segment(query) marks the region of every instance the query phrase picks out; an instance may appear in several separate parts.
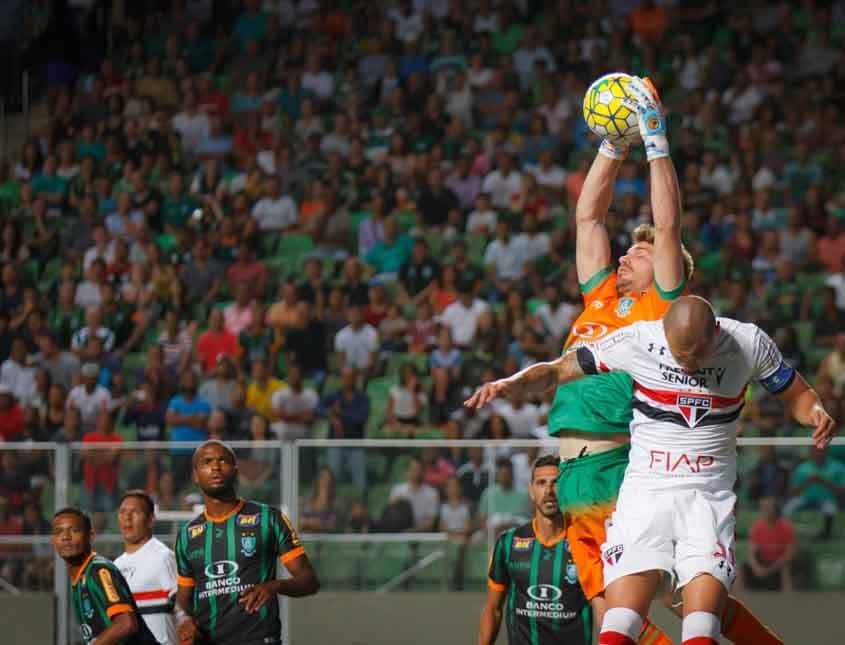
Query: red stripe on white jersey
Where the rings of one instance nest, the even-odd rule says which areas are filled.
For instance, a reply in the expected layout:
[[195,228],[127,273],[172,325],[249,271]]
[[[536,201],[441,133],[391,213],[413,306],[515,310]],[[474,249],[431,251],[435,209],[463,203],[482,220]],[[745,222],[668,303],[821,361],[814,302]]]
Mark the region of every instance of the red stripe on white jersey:
[[657,390],[646,387],[637,382],[634,382],[635,390],[641,393],[653,402],[668,405],[677,405],[678,397],[682,396],[691,397],[705,397],[711,400],[713,409],[726,408],[734,406],[744,401],[747,386],[746,385],[737,397],[724,397],[707,393],[685,392]]
[[133,593],[133,598],[137,601],[143,601],[168,599],[170,595],[170,591],[163,589],[159,590],[147,591]]

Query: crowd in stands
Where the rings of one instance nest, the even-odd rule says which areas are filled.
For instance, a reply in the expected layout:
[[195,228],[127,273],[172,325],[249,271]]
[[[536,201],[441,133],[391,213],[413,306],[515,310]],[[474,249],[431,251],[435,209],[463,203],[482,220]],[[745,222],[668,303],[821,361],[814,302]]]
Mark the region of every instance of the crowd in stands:
[[[64,32],[75,46],[53,46],[33,74],[49,124],[0,161],[0,438],[4,441],[100,442],[326,438],[544,438],[549,400],[501,401],[472,417],[459,404],[477,384],[557,355],[582,304],[574,264],[574,207],[597,144],[580,117],[583,92],[593,79],[613,69],[652,77],[664,100],[684,204],[684,238],[697,263],[691,290],[712,300],[721,314],[759,323],[777,339],[789,362],[811,377],[835,419],[845,414],[845,93],[845,2],[772,2],[746,12],[729,2],[515,0],[279,1],[136,0],[110,3],[32,2],[27,15],[30,43]],[[530,452],[498,449],[493,473],[481,449],[378,451],[331,447],[302,464],[302,528],[310,531],[445,530],[461,541],[492,522],[497,529],[523,520],[529,512],[525,488]],[[743,450],[743,504],[763,517],[750,531],[753,552],[746,578],[770,579],[792,560],[795,534],[788,517],[809,508],[821,512],[820,540],[834,534],[845,488],[845,453],[835,451],[796,463],[799,451]],[[104,525],[127,481],[151,491],[162,509],[191,506],[190,452],[174,448],[129,460],[121,451],[87,450],[74,466],[81,501]],[[49,486],[51,465],[44,453],[0,451],[0,534],[44,532],[40,491]],[[647,164],[634,148],[620,171],[608,222],[615,259],[626,251],[631,229],[650,220]],[[754,388],[745,407],[744,434],[784,437],[795,433],[778,402]],[[278,490],[279,456],[249,448],[241,452],[241,490],[261,498]]]

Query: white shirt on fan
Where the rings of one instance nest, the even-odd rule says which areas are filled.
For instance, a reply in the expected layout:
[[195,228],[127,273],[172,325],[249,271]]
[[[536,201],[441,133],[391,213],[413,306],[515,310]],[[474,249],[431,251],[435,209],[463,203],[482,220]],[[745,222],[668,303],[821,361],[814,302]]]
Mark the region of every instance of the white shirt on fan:
[[125,578],[143,619],[158,642],[162,645],[179,645],[174,616],[175,596],[177,588],[177,567],[174,553],[160,541],[153,537],[134,553],[123,553],[114,562]]

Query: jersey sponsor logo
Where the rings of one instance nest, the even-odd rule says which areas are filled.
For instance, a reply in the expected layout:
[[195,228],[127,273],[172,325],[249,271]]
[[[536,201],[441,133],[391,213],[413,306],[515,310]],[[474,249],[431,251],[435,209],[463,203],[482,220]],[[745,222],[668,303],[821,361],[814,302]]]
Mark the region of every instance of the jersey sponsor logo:
[[618,302],[617,306],[615,310],[615,315],[620,318],[625,318],[630,314],[633,307],[635,301],[629,297],[622,297]]
[[555,586],[547,584],[539,584],[527,588],[527,595],[534,600],[547,602],[551,601],[555,601],[561,598],[563,594],[559,588]]
[[114,585],[110,572],[106,569],[100,569],[98,575],[100,581],[109,602],[114,603],[119,602],[120,597]]
[[123,566],[118,568],[124,577],[127,581],[131,580],[134,576],[136,569],[131,566]]
[[237,522],[238,526],[242,527],[253,526],[257,526],[259,520],[260,514],[253,514],[251,515],[242,515],[238,516]]
[[632,337],[631,333],[627,331],[619,331],[610,337],[601,341],[598,345],[600,351],[606,351],[612,348],[618,344]]
[[94,615],[94,610],[90,598],[87,596],[82,596],[82,606],[84,618],[89,621]]
[[576,324],[572,329],[572,333],[574,337],[587,341],[595,341],[608,333],[608,329],[606,325],[598,323],[587,322],[589,323]]
[[565,579],[568,584],[575,584],[577,581],[577,569],[576,565],[572,562],[568,562],[566,565],[565,574]]
[[91,627],[87,624],[82,624],[80,627],[80,631],[84,641],[89,642],[93,637],[93,631]]
[[624,545],[618,544],[620,545],[615,545],[605,550],[604,554],[604,558],[605,562],[609,565],[615,565],[620,561],[623,554],[624,549]]
[[203,533],[205,529],[205,524],[201,524],[196,526],[192,526],[188,528],[189,538],[193,539],[197,537]]
[[674,473],[680,469],[691,473],[698,474],[703,470],[712,467],[716,461],[715,457],[708,455],[694,455],[667,451],[655,450],[651,450],[649,468],[653,470],[661,470],[665,472]]
[[202,558],[204,555],[204,549],[196,549],[191,551],[187,552],[187,558],[190,560]]
[[242,554],[246,557],[252,557],[256,552],[257,540],[254,534],[246,534],[241,536],[241,550]]
[[591,307],[598,310],[603,309],[604,305],[603,301],[599,300],[595,300],[591,305]]
[[239,571],[239,566],[237,562],[229,560],[219,560],[211,563],[205,567],[205,575],[211,579],[216,579],[234,576]]
[[534,540],[533,538],[514,537],[512,546],[514,551],[526,551],[532,548]]
[[235,562],[230,560],[221,560],[212,563],[205,567],[205,574],[209,579],[204,584],[203,589],[197,594],[200,600],[213,597],[235,593],[239,593],[253,586],[249,584],[242,584],[242,580],[237,574],[240,566]]
[[713,407],[713,400],[711,396],[698,394],[690,395],[679,394],[677,400],[677,407],[688,424],[692,428],[696,427],[701,420],[709,414]]
[[660,363],[659,368],[662,380],[671,383],[703,388],[710,387],[714,380],[716,385],[721,385],[723,378],[727,372],[726,368],[720,367],[710,367],[699,369],[693,374],[689,374],[681,368]]

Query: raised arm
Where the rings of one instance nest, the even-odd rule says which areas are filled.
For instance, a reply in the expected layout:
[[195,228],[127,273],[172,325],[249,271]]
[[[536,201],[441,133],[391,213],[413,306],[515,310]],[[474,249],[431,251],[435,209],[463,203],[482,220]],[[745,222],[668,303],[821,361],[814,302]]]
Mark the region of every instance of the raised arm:
[[546,394],[559,385],[575,380],[584,376],[585,372],[582,368],[578,357],[579,351],[571,352],[553,361],[534,364],[509,377],[486,383],[463,403],[467,408],[478,409],[497,398],[509,398],[520,392],[523,398]]
[[650,170],[650,193],[655,233],[653,259],[655,281],[659,291],[665,293],[676,291],[684,284],[685,278],[681,234],[681,198],[675,167],[669,155],[669,146],[666,134],[666,120],[658,94],[648,79],[641,79],[634,77],[628,87],[628,91],[636,100],[640,133],[643,139]]
[[576,263],[578,279],[581,284],[585,284],[599,272],[611,264],[611,251],[609,237],[605,222],[608,211],[613,198],[613,189],[622,159],[614,159],[600,151],[596,156],[586,177],[576,207],[575,217],[576,227]]

